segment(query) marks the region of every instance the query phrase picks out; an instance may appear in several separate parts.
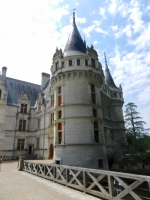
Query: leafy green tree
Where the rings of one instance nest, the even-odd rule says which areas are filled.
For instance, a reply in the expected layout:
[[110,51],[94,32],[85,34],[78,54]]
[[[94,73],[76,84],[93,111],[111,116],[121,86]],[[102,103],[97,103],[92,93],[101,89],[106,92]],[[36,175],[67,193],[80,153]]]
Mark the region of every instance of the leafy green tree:
[[127,135],[128,147],[128,152],[131,153],[135,153],[137,152],[142,153],[146,151],[146,150],[150,148],[150,136],[147,135],[147,129],[144,129],[144,124],[146,124],[145,122],[141,120],[143,118],[139,116],[140,114],[137,110],[136,111],[137,107],[134,103],[131,102],[126,105],[125,106],[126,110],[125,111],[125,123]]

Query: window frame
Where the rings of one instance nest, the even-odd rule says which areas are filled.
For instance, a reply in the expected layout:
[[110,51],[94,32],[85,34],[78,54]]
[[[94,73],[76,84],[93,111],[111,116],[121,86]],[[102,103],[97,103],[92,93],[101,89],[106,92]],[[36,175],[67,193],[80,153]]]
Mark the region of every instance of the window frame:
[[62,110],[59,110],[58,113],[58,119],[61,119],[62,115]]
[[88,66],[88,60],[85,60],[85,66]]
[[20,119],[19,122],[19,131],[26,131],[26,120],[24,120]]
[[22,113],[26,114],[27,112],[27,104],[25,104],[21,103],[20,112],[21,113]]
[[24,150],[25,144],[25,139],[21,138],[18,138],[17,143],[17,150]]
[[95,67],[95,59],[92,58],[91,61],[91,65],[94,69]]
[[72,66],[72,60],[69,60],[69,66]]
[[77,59],[77,66],[80,66],[80,59]]

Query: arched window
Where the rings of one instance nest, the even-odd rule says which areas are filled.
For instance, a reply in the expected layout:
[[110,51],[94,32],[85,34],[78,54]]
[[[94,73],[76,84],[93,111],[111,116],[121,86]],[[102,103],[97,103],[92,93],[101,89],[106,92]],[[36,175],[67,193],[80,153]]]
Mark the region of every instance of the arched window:
[[0,88],[0,100],[1,98],[2,92]]

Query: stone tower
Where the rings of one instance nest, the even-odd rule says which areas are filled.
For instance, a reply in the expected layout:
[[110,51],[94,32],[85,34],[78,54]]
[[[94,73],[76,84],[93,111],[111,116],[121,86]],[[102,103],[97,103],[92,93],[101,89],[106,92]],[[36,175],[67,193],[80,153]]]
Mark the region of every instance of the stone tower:
[[101,164],[106,169],[108,168],[107,155],[104,134],[103,120],[100,89],[103,82],[103,77],[101,65],[99,62],[97,53],[92,46],[86,49],[85,43],[83,41],[77,28],[75,21],[75,15],[73,12],[73,19],[72,30],[63,53],[61,50],[56,49],[56,52],[53,57],[53,64],[51,68],[52,77],[50,95],[52,100],[54,97],[54,106],[51,112],[52,117],[54,112],[54,160],[58,163],[66,165],[82,166],[96,168]]

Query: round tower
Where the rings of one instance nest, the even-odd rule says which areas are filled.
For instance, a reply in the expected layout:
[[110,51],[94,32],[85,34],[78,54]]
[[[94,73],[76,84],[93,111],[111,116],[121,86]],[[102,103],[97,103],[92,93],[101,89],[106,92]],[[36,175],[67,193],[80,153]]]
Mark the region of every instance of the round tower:
[[51,67],[51,73],[52,73],[50,94],[51,110],[50,112],[51,116],[51,125],[53,126],[54,138],[54,160],[58,163],[65,165],[70,165],[95,168],[103,168],[107,169],[108,167],[104,134],[100,90],[103,80],[101,65],[98,61],[98,56],[92,45],[90,48],[86,48],[85,44],[82,39],[75,23],[75,15],[73,12],[73,19],[72,30],[65,47],[64,51],[56,49],[56,51],[53,57],[53,64]]

